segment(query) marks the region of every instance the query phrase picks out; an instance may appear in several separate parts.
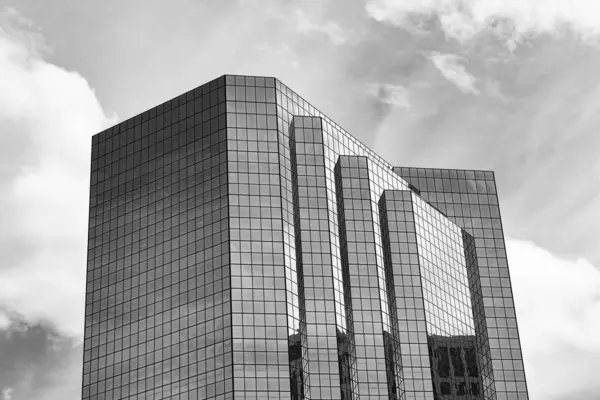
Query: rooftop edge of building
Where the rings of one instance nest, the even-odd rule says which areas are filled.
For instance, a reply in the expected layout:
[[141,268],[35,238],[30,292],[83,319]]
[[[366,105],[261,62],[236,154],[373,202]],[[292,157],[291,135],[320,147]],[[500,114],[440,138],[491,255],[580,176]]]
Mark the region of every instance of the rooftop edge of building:
[[[247,80],[263,79],[265,87],[276,87],[278,82],[284,84],[276,77],[229,74],[224,74],[208,81],[194,88],[184,92],[146,110],[133,115],[122,120],[111,126],[92,135],[92,138],[96,140],[99,135],[131,120],[135,120],[137,118],[143,121],[143,115],[148,114],[159,107],[179,99],[183,97],[187,97],[191,94],[195,98],[200,97],[201,95],[216,89],[222,86],[231,85],[240,85],[253,86]],[[243,78],[244,84],[240,83]]]
[[[451,178],[444,173],[449,173],[454,171],[459,172],[471,172],[475,174],[479,173],[483,174],[483,178],[477,178],[476,176],[468,179],[478,179],[491,180],[495,181],[495,170],[479,169],[448,168],[415,167],[393,166],[393,171],[402,177],[406,176],[415,177],[447,178]],[[408,174],[410,175],[400,174],[401,170],[417,171],[416,175]],[[427,172],[431,172],[435,175],[438,170],[440,172],[440,176],[424,176],[421,173],[427,174]]]

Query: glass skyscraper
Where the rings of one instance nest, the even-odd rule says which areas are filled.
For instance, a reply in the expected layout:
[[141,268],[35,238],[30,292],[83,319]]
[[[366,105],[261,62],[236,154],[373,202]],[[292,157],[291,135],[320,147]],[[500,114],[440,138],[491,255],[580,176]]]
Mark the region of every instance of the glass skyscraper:
[[462,399],[524,400],[528,397],[494,178],[491,172],[393,167],[275,78],[226,75],[93,136],[82,399],[401,399],[405,400]]

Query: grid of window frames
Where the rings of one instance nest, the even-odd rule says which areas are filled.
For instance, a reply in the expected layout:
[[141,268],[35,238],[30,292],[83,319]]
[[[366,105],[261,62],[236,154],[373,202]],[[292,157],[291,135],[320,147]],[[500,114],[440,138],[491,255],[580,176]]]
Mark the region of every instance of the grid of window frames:
[[[397,222],[390,226],[388,220],[387,199],[397,192],[396,199],[401,201],[400,194],[408,196],[408,191],[384,191],[380,198],[378,203],[382,244],[384,261],[386,288],[390,310],[390,330],[384,330],[384,340],[388,380],[388,391],[393,399],[406,399],[400,337],[400,331],[401,323],[404,329],[404,319],[398,310],[402,310],[406,307],[403,301],[405,294],[411,297],[415,297],[412,283],[408,280],[408,288],[403,288],[405,283],[402,278],[402,273],[409,273],[411,268],[393,268],[394,265],[408,265],[410,261],[409,246],[415,247],[416,243],[402,243],[395,233]],[[398,246],[391,247],[391,242],[400,244]],[[407,219],[413,215],[406,214]],[[399,253],[402,247],[403,256]]]
[[[335,185],[332,181],[333,169],[339,155],[365,155],[372,161],[372,168],[370,169],[371,187],[373,194],[371,199],[378,199],[384,189],[407,189],[408,185],[403,179],[398,180],[390,172],[392,167],[378,156],[344,131],[333,122],[280,82],[276,81],[277,92],[278,118],[281,118],[277,128],[283,130],[283,135],[288,136],[287,128],[293,115],[319,115],[323,120],[323,127],[326,162],[326,172],[328,191],[328,208],[333,221],[337,221],[337,209],[331,200],[335,198]],[[379,225],[375,231],[375,238],[380,279],[384,280],[384,274],[380,271],[384,271],[383,254],[381,247],[381,239]],[[384,294],[379,296],[382,302],[382,309],[384,320],[384,326],[389,329],[389,318],[386,301],[388,297]],[[334,263],[336,259],[335,255],[339,253],[339,239],[333,233],[335,229],[332,233],[332,252],[334,256]],[[373,212],[376,217],[374,222],[378,225],[379,219],[377,202],[373,201]],[[399,364],[389,366],[399,370]],[[380,288],[385,288],[385,283],[380,285]]]
[[198,399],[232,399],[232,367],[228,252],[227,189],[224,79],[218,79],[124,122],[93,137],[86,303],[84,365],[82,399]]
[[423,288],[417,244],[415,221],[411,191],[405,190],[400,191],[392,190],[383,192],[379,204],[380,208],[384,243],[387,279],[393,283],[393,289],[395,293],[395,303],[392,308],[397,312],[394,322],[397,331],[399,346],[398,352],[401,358],[402,374],[401,392],[406,400],[434,400],[430,358],[429,353]]
[[393,376],[387,373],[384,334],[385,329],[382,319],[380,295],[381,294],[375,246],[373,215],[367,156],[340,156],[336,168],[336,188],[338,199],[338,209],[342,263],[344,271],[346,291],[350,292],[348,300],[353,328],[354,345],[358,381],[356,394],[362,399],[390,399],[388,378],[393,380]]
[[285,260],[284,251],[287,226],[283,226],[281,193],[279,181],[280,171],[274,83],[273,78],[227,77],[226,82],[228,153],[231,253],[231,276],[233,344],[235,399],[290,399],[290,365],[288,343],[289,328],[299,327],[299,305],[295,267]]
[[427,320],[429,323],[428,330],[431,335],[474,335],[474,324],[471,306],[471,299],[461,229],[424,201],[417,195],[413,193],[412,197],[419,257]]
[[[472,309],[473,305],[468,278],[468,271],[465,255],[462,230],[413,192],[412,197],[422,285],[423,289],[430,357],[432,368],[434,391],[441,399],[461,397],[467,399],[479,399],[482,391],[478,368],[475,368],[475,382],[465,381],[465,353],[474,355],[470,359],[476,367],[475,322]],[[445,377],[449,380],[440,380],[440,359],[435,359],[437,354],[443,353],[447,350],[451,364],[450,373]],[[453,345],[457,341],[459,346]]]
[[[489,341],[487,334],[487,329],[483,297],[475,244],[474,238],[467,232],[463,228],[463,240],[465,251],[465,256],[469,277],[469,283],[473,305],[473,314],[475,322],[476,338],[475,344],[477,360],[480,371],[482,393],[485,399],[495,399],[495,390],[490,352]],[[474,368],[469,368],[469,376],[473,375],[471,372]],[[475,390],[470,391],[475,393]]]
[[349,358],[343,356],[346,344],[343,339],[346,334],[346,325],[339,329],[336,317],[336,304],[343,295],[342,288],[341,265],[332,264],[332,257],[330,240],[331,222],[328,217],[322,123],[320,117],[295,117],[290,128],[290,137],[293,161],[294,190],[297,194],[295,201],[298,215],[300,242],[298,247],[302,268],[304,293],[306,304],[308,372],[310,381],[309,390],[311,398],[340,398],[348,393],[349,388],[344,379],[345,372],[350,372]]
[[[297,122],[303,126],[298,128],[294,126],[295,120],[290,128],[290,142],[292,169],[293,194],[294,214],[294,226],[296,257],[296,264],[298,280],[298,290],[300,302],[300,326],[294,332],[290,332],[290,358],[291,386],[292,400],[299,400],[305,398],[310,389],[309,379],[308,350],[308,339],[304,282],[304,277],[302,251],[302,226],[301,217],[305,217],[300,213],[300,190],[298,176],[296,142],[296,130],[298,129],[298,138],[300,144],[307,143],[304,126],[309,124],[302,121]],[[302,195],[306,196],[308,188],[304,186]],[[308,144],[313,146],[316,144],[309,140]],[[311,134],[313,129],[306,129]],[[312,120],[309,125],[312,127]]]
[[527,389],[508,265],[494,175],[492,171],[452,170],[397,167],[393,170],[420,190],[422,198],[437,207],[448,217],[474,237],[482,291],[485,302],[484,308],[496,396],[498,400],[528,400]]
[[[280,82],[276,80],[278,128],[284,137],[289,137],[288,128],[294,115],[307,115],[320,116],[323,122],[323,137],[326,167],[325,171],[327,188],[327,205],[330,221],[334,221],[334,228],[330,233],[332,248],[332,263],[337,266],[340,261],[339,235],[335,187],[334,168],[340,155],[350,155],[367,156],[371,162],[369,172],[371,183],[372,199],[378,199],[384,189],[408,189],[407,183],[391,171],[392,167],[380,157],[353,137],[299,96]],[[374,216],[375,232],[375,246],[380,284],[380,297],[383,322],[386,330],[384,334],[387,338],[391,338],[390,318],[388,308],[388,297],[385,291],[385,285],[383,254],[381,246],[381,237],[379,225],[379,211],[376,201],[373,200],[372,208]],[[388,372],[398,377],[400,369],[398,363],[389,363]],[[343,317],[342,311],[346,305],[336,302],[336,312],[338,319]],[[282,178],[282,191],[286,191],[285,187],[288,183]],[[282,164],[285,170],[287,165],[287,161]],[[342,319],[343,327],[347,324]],[[388,390],[393,393],[393,387]],[[284,154],[290,150],[286,148]]]
[[432,370],[434,390],[439,400],[452,400],[456,399],[473,400],[488,399],[481,392],[482,382],[479,368],[477,363],[476,346],[476,340],[474,336],[444,336],[432,335],[428,337],[431,364],[435,367]]

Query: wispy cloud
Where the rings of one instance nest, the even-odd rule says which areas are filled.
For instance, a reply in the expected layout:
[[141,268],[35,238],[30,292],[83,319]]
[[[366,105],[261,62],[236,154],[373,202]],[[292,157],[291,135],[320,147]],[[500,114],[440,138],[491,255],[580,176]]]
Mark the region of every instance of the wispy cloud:
[[[505,225],[514,237],[531,239],[558,254],[584,256],[596,265],[600,265],[600,252],[597,244],[600,231],[598,225],[590,222],[598,220],[600,213],[600,184],[593,167],[598,163],[600,140],[598,135],[600,87],[590,84],[589,73],[600,67],[600,52],[572,41],[543,38],[538,45],[518,52],[508,62],[495,64],[490,72],[476,47],[459,50],[469,58],[468,70],[477,73],[477,87],[482,92],[477,96],[466,96],[457,90],[444,89],[445,82],[434,68],[419,68],[429,75],[420,78],[430,82],[431,88],[418,90],[411,86],[411,108],[409,113],[389,113],[376,134],[375,150],[398,165],[429,165],[453,168],[476,168],[496,170],[502,197],[502,208]],[[560,194],[556,195],[556,184],[562,188]],[[413,148],[421,149],[415,155]]]
[[307,35],[310,34],[319,33],[324,34],[334,45],[344,45],[349,39],[349,32],[333,21],[332,20],[320,21],[314,18],[310,15],[299,9],[294,12],[294,20],[296,24],[296,29],[298,33]]
[[486,30],[494,32],[506,38],[508,42],[514,43],[529,35],[544,34],[563,34],[567,29],[585,40],[596,40],[600,35],[600,3],[586,0],[529,0],[509,1],[487,0],[368,0],[366,7],[368,14],[376,20],[401,26],[410,23],[410,15],[435,16],[448,37],[462,41],[471,39]]
[[432,52],[429,58],[445,78],[459,88],[462,92],[477,95],[481,92],[476,86],[477,79],[466,70],[465,66],[461,64],[465,59],[455,54],[445,54],[437,52]]
[[487,78],[485,82],[485,88],[484,90],[486,94],[492,97],[500,100],[506,104],[513,100],[514,100],[507,95],[503,93],[500,82],[496,80],[491,78]]
[[13,41],[18,41],[20,45],[25,46],[28,52],[33,55],[38,57],[52,49],[45,42],[44,38],[39,29],[32,20],[24,16],[16,9],[12,7],[6,7],[0,10],[0,28],[5,36],[10,36]]
[[385,83],[387,84],[367,84],[367,93],[376,97],[381,102],[396,107],[405,108],[409,108],[410,104],[408,98],[409,91],[406,87],[402,85]]

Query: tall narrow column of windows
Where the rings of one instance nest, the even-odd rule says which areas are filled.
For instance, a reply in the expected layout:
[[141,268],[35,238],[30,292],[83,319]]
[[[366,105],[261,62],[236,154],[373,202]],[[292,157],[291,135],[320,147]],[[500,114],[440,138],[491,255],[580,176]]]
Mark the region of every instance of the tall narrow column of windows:
[[327,208],[327,188],[325,180],[325,164],[323,150],[323,139],[321,119],[317,117],[294,117],[290,131],[290,142],[295,160],[293,164],[297,197],[295,207],[300,225],[297,230],[301,245],[297,250],[302,263],[306,309],[308,360],[308,372],[310,377],[309,398],[342,399],[340,372],[347,368],[338,362],[338,344],[341,334],[346,334],[344,325],[341,329],[336,314],[336,301],[343,301],[342,285],[334,283],[335,278],[341,280],[341,271],[335,270],[332,260],[330,237],[331,228]]
[[304,275],[302,255],[302,235],[300,218],[298,176],[296,145],[296,139],[294,123],[292,123],[289,129],[290,135],[290,150],[292,192],[294,223],[295,252],[294,257],[298,280],[299,282],[298,286],[300,306],[300,317],[299,326],[290,332],[290,383],[292,396],[292,400],[308,399],[310,388],[309,376],[307,324],[306,315],[306,306],[304,284]]
[[[284,250],[285,258],[288,313],[290,368],[290,384],[292,396],[292,400],[307,398],[309,392],[307,332],[306,312],[302,265],[301,260],[297,257],[301,256],[301,241],[299,215],[296,209],[298,192],[298,186],[292,183],[297,181],[297,177],[293,175],[298,171],[291,167],[296,164],[295,153],[290,149],[294,146],[290,137],[287,133],[291,124],[278,119],[278,128],[280,171],[282,213],[284,229]],[[275,102],[275,80],[270,78],[271,85],[267,93],[268,101]]]
[[404,294],[401,286],[395,283],[395,274],[401,271],[394,271],[393,266],[397,260],[392,260],[392,251],[390,235],[387,219],[387,212],[385,198],[383,194],[378,202],[382,247],[384,262],[386,286],[390,316],[390,325],[389,330],[384,330],[384,341],[386,353],[386,362],[388,378],[388,390],[390,394],[390,399],[397,400],[406,400],[405,394],[401,358],[400,334],[399,333],[398,309],[399,299],[403,298]]
[[[477,261],[475,242],[474,238],[467,232],[463,230],[463,239],[465,250],[465,257],[467,265],[469,285],[473,304],[472,305],[475,324],[476,336],[476,351],[477,363],[481,370],[479,374],[481,377],[482,394],[485,400],[494,400],[498,397],[496,397],[489,343],[485,314],[484,302]],[[471,377],[476,377],[478,374],[472,366],[468,372]]]
[[336,185],[338,200],[338,210],[340,237],[341,256],[345,279],[345,290],[349,293],[348,318],[353,328],[351,335],[354,339],[358,386],[356,393],[363,399],[390,399],[388,389],[393,384],[388,382],[388,378],[394,378],[387,374],[384,334],[381,305],[380,294],[386,293],[385,289],[381,290],[376,256],[371,193],[367,158],[356,156],[340,156],[336,169]]
[[231,269],[234,374],[235,399],[290,399],[290,366],[288,350],[288,339],[289,335],[286,272],[284,257],[284,228],[282,220],[282,211],[278,138],[273,95],[269,104],[267,94],[269,90],[264,79],[258,80],[248,77],[226,77],[229,186],[231,238]]
[[434,396],[428,347],[428,336],[425,309],[417,244],[411,192],[407,191],[391,191],[385,190],[379,201],[384,242],[384,248],[386,252],[386,270],[390,272],[395,286],[395,304],[399,344],[401,357],[403,395],[406,400],[434,400]]

